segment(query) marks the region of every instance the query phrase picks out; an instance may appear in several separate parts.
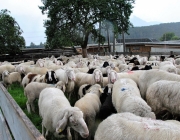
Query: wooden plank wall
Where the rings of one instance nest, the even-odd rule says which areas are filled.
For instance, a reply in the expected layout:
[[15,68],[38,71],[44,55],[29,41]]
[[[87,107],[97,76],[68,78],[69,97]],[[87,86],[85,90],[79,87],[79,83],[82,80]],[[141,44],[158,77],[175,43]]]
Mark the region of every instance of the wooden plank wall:
[[[21,109],[15,101],[8,92],[4,86],[0,83],[0,106],[3,113],[5,119],[15,140],[45,140],[45,139],[41,133],[40,133],[29,119]],[[3,131],[3,136],[7,135],[6,134],[5,135]],[[6,138],[8,139],[8,135]],[[3,126],[4,124],[0,125]],[[4,140],[3,138],[2,140]],[[3,124],[3,121],[2,122]]]

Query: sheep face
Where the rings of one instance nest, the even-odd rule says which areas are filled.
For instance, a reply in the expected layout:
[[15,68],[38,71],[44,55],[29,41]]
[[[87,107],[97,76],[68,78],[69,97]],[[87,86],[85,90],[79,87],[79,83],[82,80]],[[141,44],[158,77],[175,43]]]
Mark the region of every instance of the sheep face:
[[94,79],[96,83],[102,82],[103,76],[101,71],[97,69],[95,69],[93,73],[94,75]]
[[65,110],[64,115],[62,119],[58,121],[56,129],[56,133],[59,133],[63,131],[67,125],[72,128],[77,132],[84,138],[87,138],[89,135],[89,131],[85,122],[83,118],[83,113],[80,109],[76,107],[71,107],[74,109]]
[[113,70],[111,70],[108,74],[108,83],[112,83],[113,84],[117,79],[117,72]]
[[68,78],[69,79],[73,81],[75,81],[76,77],[75,79],[75,74],[73,70],[66,70],[66,71]]
[[54,71],[48,71],[45,76],[45,79],[47,80],[45,80],[47,84],[54,84],[58,82],[57,77]]
[[70,113],[69,122],[70,127],[72,128],[80,134],[83,138],[87,138],[89,135],[89,131],[85,122],[83,118],[83,112],[81,111],[74,111]]
[[6,69],[5,71],[3,71],[2,75],[7,76],[9,75],[9,73]]

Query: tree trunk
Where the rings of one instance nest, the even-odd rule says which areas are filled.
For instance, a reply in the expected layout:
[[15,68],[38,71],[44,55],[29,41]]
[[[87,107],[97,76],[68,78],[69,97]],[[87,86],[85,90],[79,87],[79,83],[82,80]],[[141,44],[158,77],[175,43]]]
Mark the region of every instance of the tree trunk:
[[87,48],[82,48],[82,56],[83,58],[87,58]]
[[111,51],[110,40],[109,29],[107,29],[107,36],[108,42],[109,54]]

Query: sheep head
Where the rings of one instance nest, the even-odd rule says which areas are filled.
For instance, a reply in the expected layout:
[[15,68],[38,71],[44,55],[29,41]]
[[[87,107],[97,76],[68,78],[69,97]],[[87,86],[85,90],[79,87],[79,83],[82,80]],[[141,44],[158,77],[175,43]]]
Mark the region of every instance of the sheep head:
[[114,83],[117,79],[117,72],[113,70],[111,70],[108,74],[108,81],[109,85],[110,83],[114,84]]
[[69,108],[64,111],[64,115],[62,119],[58,121],[56,129],[56,133],[59,133],[63,131],[66,127],[67,126],[71,127],[73,129],[80,134],[83,138],[87,138],[89,135],[89,131],[85,122],[83,118],[83,113],[79,108],[75,107],[71,107]]
[[76,79],[74,70],[70,69],[66,69],[67,78],[69,78],[67,79],[66,80],[66,85],[68,82],[68,79],[72,80],[72,81],[76,81],[74,80]]
[[[102,73],[99,69],[95,69],[93,73],[94,78],[94,82],[97,83],[103,83],[103,77]],[[94,84],[93,82],[92,85]]]

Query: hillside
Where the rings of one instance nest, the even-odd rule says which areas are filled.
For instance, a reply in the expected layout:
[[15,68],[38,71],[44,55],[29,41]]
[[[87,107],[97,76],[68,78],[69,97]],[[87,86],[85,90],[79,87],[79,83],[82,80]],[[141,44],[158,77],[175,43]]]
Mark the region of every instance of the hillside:
[[165,33],[170,32],[174,32],[176,36],[180,37],[180,22],[176,22],[174,23],[165,23],[156,25],[146,26],[138,27],[130,28],[129,33],[129,35],[126,34],[125,37],[126,39],[145,38],[151,38],[159,40],[160,37]]

